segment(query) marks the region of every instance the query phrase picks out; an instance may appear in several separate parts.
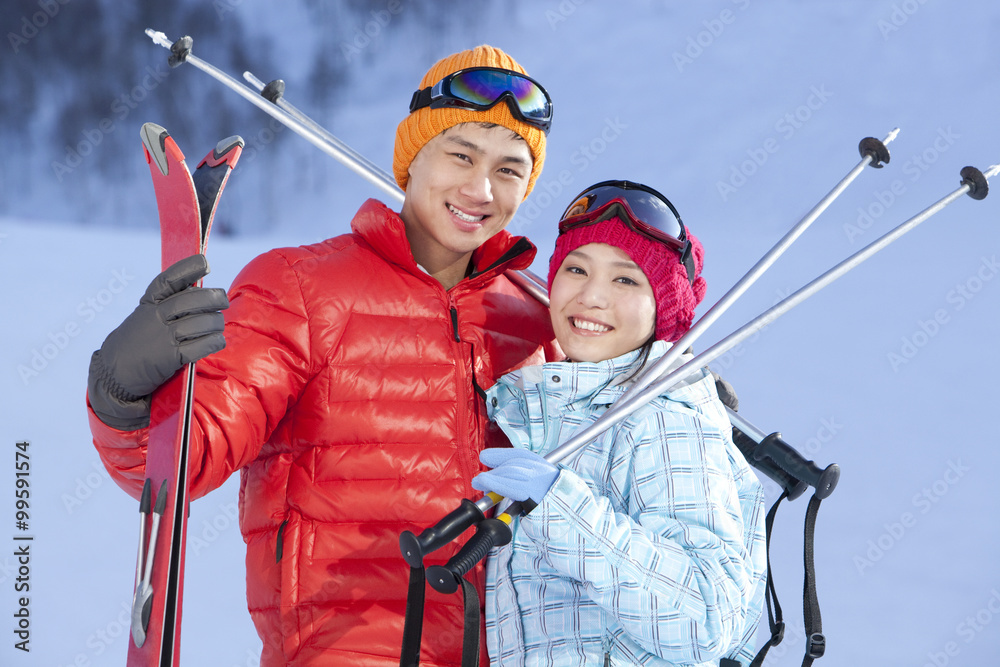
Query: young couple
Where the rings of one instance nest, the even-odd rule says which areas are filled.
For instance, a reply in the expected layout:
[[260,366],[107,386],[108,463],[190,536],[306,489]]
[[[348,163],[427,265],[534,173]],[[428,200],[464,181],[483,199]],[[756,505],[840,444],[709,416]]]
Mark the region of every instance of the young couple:
[[[151,392],[184,364],[199,358],[190,465],[192,497],[203,496],[240,470],[240,527],[247,545],[247,603],[264,646],[261,665],[398,665],[409,570],[397,547],[400,532],[424,528],[482,490],[538,504],[513,524],[513,542],[495,551],[468,577],[486,597],[483,662],[498,665],[648,665],[749,663],[762,606],[765,572],[761,486],[730,438],[730,426],[710,374],[691,376],[588,445],[573,461],[555,466],[542,457],[605,411],[645,365],[660,357],[691,326],[694,309],[704,295],[703,249],[665,198],[651,188],[623,181],[596,184],[573,201],[562,218],[549,272],[550,311],[505,278],[505,271],[528,268],[536,252],[528,240],[503,231],[541,173],[553,107],[547,94],[511,57],[496,48],[482,46],[444,58],[425,75],[396,134],[393,171],[406,196],[400,213],[370,199],[354,216],[351,233],[310,246],[272,250],[249,263],[229,290],[189,287],[208,271],[202,255],[181,261],[156,278],[137,308],[93,354],[87,399],[95,445],[116,482],[137,498],[142,487]],[[462,599],[427,591],[421,665],[460,665]],[[455,544],[427,562],[443,562],[458,550]]]

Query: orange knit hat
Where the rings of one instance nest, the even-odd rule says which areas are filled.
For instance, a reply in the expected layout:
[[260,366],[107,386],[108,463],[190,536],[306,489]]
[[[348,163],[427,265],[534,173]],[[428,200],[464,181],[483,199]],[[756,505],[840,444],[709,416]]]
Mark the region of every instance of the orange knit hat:
[[[530,193],[542,168],[545,155],[546,137],[541,129],[514,117],[506,103],[500,103],[484,111],[459,108],[421,108],[405,117],[397,128],[393,161],[394,176],[399,186],[405,190],[408,182],[408,168],[420,149],[431,139],[447,129],[466,122],[481,122],[494,123],[512,130],[525,140],[533,157],[533,164],[525,196]],[[473,49],[460,52],[444,58],[431,67],[421,81],[418,90],[432,86],[449,74],[471,67],[493,67],[506,69],[527,75],[524,69],[512,58],[500,49],[486,45],[482,45]]]

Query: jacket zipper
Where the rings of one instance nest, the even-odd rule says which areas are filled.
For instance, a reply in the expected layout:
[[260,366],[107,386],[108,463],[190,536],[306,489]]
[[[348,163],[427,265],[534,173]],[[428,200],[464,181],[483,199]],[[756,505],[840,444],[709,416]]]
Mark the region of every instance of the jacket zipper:
[[511,261],[522,254],[531,250],[533,246],[529,240],[525,237],[520,237],[506,252],[491,265],[485,268],[481,271],[476,271],[475,267],[468,278],[476,278],[489,272],[502,265]]
[[[458,410],[457,441],[465,474],[468,476],[468,480],[478,472],[478,453],[469,452],[472,441],[472,430],[473,426],[467,413],[467,409],[463,403],[462,409]],[[456,395],[461,400],[465,398],[466,382],[471,382],[475,387],[473,358],[470,354],[468,371],[469,379],[465,375],[465,368],[461,365],[457,366],[458,374],[456,378]],[[454,295],[449,292],[449,304],[455,343],[460,346],[464,343],[459,335],[458,314],[457,306]],[[471,481],[466,481],[467,493],[472,492]]]
[[453,328],[453,337],[455,341],[460,343],[462,342],[458,331],[458,314],[457,307],[452,303],[450,307],[451,320]]
[[276,564],[282,560],[283,552],[283,532],[287,523],[287,519],[280,524],[277,534],[276,545]]
[[486,391],[482,389],[477,380],[475,372],[475,350],[470,349],[470,368],[472,369],[471,376],[472,386],[474,390],[485,403],[487,396]]

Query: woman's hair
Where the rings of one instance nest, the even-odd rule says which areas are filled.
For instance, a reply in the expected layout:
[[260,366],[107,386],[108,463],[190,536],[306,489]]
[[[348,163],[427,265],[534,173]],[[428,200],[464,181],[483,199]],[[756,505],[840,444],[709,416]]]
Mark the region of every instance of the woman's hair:
[[636,369],[626,378],[625,382],[633,382],[645,368],[651,352],[652,347],[657,338],[653,333],[638,349],[641,352],[634,363]]

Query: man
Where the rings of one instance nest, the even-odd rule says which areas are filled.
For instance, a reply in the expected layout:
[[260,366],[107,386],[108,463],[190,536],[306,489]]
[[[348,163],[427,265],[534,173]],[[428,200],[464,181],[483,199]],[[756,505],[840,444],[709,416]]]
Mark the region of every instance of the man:
[[[498,377],[516,368],[554,358],[556,352],[546,309],[506,279],[504,271],[529,267],[536,250],[528,241],[503,231],[541,172],[551,112],[549,97],[512,58],[498,49],[482,46],[444,58],[426,74],[396,135],[393,172],[407,196],[398,215],[373,199],[364,204],[352,221],[352,233],[309,246],[274,250],[255,259],[239,274],[230,290],[223,337],[220,312],[228,303],[223,291],[188,287],[208,271],[201,255],[179,262],[154,280],[139,306],[93,355],[87,400],[95,445],[116,482],[137,498],[142,486],[150,393],[186,362],[212,354],[199,363],[190,460],[191,497],[201,497],[241,470],[240,525],[247,547],[247,603],[263,643],[262,666],[331,664],[363,667],[399,664],[408,570],[397,548],[399,533],[432,524],[465,497],[477,497],[469,482],[480,471],[479,450],[503,442],[486,418],[482,395]],[[462,626],[461,597],[428,592],[421,655],[423,665],[460,665]],[[469,574],[482,595],[482,568]],[[457,550],[451,547],[429,562],[442,562]]]

